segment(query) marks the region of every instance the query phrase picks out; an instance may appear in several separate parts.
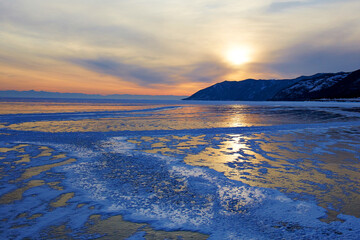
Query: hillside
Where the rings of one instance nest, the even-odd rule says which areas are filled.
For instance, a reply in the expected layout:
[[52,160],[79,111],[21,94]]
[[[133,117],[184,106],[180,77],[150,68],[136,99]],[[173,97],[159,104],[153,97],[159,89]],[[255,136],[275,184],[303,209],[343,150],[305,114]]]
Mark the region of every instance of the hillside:
[[207,88],[200,90],[184,100],[222,100],[245,101],[299,101],[321,99],[325,98],[329,99],[338,98],[353,98],[360,97],[360,70],[352,72],[324,73],[320,73],[310,76],[304,76],[293,79],[281,80],[255,80],[251,79],[240,81],[226,81],[215,84]]
[[189,97],[183,100],[224,100],[247,101],[262,101],[267,100],[271,98],[280,90],[293,84],[298,80],[257,80],[250,79],[242,81],[226,81],[222,82],[201,90]]

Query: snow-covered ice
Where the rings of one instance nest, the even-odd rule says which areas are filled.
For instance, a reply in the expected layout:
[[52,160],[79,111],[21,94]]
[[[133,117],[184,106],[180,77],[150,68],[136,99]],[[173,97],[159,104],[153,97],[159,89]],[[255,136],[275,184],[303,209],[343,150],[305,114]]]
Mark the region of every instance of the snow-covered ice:
[[[0,237],[4,239],[43,239],[60,238],[91,239],[106,235],[110,238],[126,235],[130,239],[145,239],[156,234],[164,239],[175,233],[184,238],[235,239],[357,239],[360,234],[360,112],[358,103],[304,102],[289,103],[279,102],[218,102],[138,102],[126,101],[107,103],[105,110],[101,110],[104,103],[91,103],[87,112],[85,103],[81,104],[81,112],[62,113],[57,102],[55,111],[31,112],[24,102],[25,113],[19,106],[17,113],[4,113],[0,115],[0,214]],[[77,107],[76,103],[63,103],[69,110]]]

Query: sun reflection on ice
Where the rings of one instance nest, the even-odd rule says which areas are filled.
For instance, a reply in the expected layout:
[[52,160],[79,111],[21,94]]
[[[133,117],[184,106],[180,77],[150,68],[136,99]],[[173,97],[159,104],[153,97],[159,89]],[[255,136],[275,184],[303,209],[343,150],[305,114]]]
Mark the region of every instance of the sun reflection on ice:
[[237,175],[240,173],[227,165],[235,161],[241,162],[242,157],[242,153],[248,149],[245,143],[244,136],[237,134],[228,135],[228,140],[222,141],[216,148],[212,145],[206,148],[198,154],[190,154],[185,157],[184,161],[190,165],[199,166],[205,166],[213,169],[219,172],[225,173],[225,175]]

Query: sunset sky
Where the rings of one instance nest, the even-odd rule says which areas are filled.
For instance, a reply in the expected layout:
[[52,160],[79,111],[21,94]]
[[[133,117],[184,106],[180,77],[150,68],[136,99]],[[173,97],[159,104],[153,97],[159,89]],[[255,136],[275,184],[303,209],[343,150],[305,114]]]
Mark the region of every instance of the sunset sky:
[[224,80],[287,78],[324,72],[353,71],[360,68],[360,0],[251,0],[229,0],[225,1],[211,0],[74,0],[2,0],[0,4],[0,90],[36,90],[101,94],[189,95],[200,89]]

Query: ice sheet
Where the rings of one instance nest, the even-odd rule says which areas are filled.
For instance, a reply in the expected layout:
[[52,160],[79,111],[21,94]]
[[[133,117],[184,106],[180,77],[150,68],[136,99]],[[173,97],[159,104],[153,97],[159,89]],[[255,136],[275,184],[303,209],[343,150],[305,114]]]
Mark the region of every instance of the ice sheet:
[[[116,227],[119,222],[131,230],[130,239],[144,239],[158,231],[157,236],[165,236],[163,231],[180,231],[177,236],[191,236],[185,231],[200,232],[214,239],[357,239],[360,234],[359,206],[360,192],[359,168],[360,120],[356,104],[338,103],[314,103],[190,104],[177,104],[146,105],[142,111],[141,103],[136,103],[121,113],[108,111],[92,112],[83,107],[83,113],[72,112],[64,114],[48,108],[46,114],[38,113],[34,115],[10,114],[0,115],[0,122],[4,122],[4,128],[0,130],[0,189],[1,237],[5,239],[42,239],[71,237],[76,239],[93,238],[106,234],[114,236],[125,233]],[[49,131],[49,122],[59,131]],[[89,110],[102,109],[92,104]],[[99,127],[89,127],[89,120]],[[201,240],[205,235],[196,235]],[[102,117],[112,117],[111,121]]]

